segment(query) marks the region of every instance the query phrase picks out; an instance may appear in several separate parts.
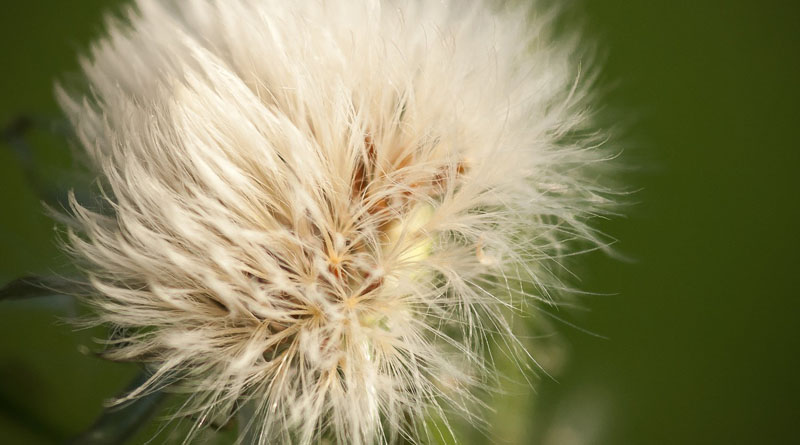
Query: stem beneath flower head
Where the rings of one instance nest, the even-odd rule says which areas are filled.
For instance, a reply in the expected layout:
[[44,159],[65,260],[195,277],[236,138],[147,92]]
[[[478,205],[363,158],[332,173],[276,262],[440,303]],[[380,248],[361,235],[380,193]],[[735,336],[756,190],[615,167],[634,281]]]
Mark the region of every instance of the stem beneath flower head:
[[239,438],[236,443],[239,444],[258,444],[258,429],[254,426],[260,424],[254,418],[258,410],[255,401],[251,400],[248,400],[239,407],[236,413],[236,419],[238,424]]

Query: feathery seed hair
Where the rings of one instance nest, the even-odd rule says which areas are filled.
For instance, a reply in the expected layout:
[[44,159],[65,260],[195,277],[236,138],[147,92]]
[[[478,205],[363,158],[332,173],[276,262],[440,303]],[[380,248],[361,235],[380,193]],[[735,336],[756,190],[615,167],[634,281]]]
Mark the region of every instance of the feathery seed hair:
[[85,299],[113,333],[106,354],[110,359],[145,362],[153,376],[132,398],[170,384],[191,394],[179,415],[224,419],[249,406],[251,439],[258,443],[313,443],[324,437],[355,444],[423,439],[425,414],[451,409],[473,417],[470,387],[484,380],[492,365],[480,352],[489,335],[500,335],[515,344],[508,313],[538,299],[550,303],[550,292],[563,287],[553,269],[578,241],[603,244],[586,222],[608,203],[591,170],[606,157],[590,127],[587,84],[579,75],[580,55],[575,39],[553,40],[550,13],[488,1],[342,0],[137,0],[124,20],[109,19],[108,32],[81,62],[89,88],[85,94],[56,91],[61,104],[100,175],[100,192],[111,211],[103,213],[71,200],[73,227],[67,245],[84,264],[94,293]]

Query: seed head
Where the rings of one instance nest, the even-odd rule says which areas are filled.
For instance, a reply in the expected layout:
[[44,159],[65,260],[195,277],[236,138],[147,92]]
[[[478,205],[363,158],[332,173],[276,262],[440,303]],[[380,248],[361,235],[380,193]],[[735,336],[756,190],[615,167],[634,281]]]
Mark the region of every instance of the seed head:
[[73,199],[69,249],[84,263],[94,294],[85,300],[94,307],[98,322],[112,327],[108,358],[146,363],[154,374],[131,398],[171,383],[191,396],[179,414],[224,419],[247,406],[251,420],[247,426],[258,443],[314,443],[324,437],[355,444],[419,439],[427,412],[453,408],[471,417],[470,386],[483,381],[492,364],[479,353],[488,336],[501,335],[514,342],[507,311],[535,300],[550,301],[550,293],[561,286],[552,269],[577,241],[599,243],[586,221],[606,202],[589,168],[605,156],[591,132],[586,87],[577,70],[581,57],[574,40],[556,41],[549,31],[550,14],[483,1],[217,0],[138,0],[124,20],[109,20],[107,36],[95,43],[82,65],[89,86],[85,95],[58,91],[59,100],[98,172],[108,212],[92,210]]

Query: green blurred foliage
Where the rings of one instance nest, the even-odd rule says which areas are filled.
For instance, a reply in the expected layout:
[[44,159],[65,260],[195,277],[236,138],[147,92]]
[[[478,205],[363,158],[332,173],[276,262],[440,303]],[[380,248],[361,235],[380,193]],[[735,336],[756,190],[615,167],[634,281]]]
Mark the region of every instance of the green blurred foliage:
[[[583,289],[612,295],[581,298],[590,311],[560,313],[581,327],[609,338],[601,339],[561,324],[558,349],[536,341],[533,353],[559,371],[554,378],[533,377],[534,394],[519,375],[495,398],[496,412],[489,414],[488,434],[463,434],[467,443],[626,444],[790,443],[797,440],[795,424],[798,413],[798,293],[795,282],[798,249],[798,145],[795,131],[800,119],[800,10],[794,1],[670,0],[582,0],[573,4],[589,39],[596,39],[605,56],[602,85],[613,85],[602,98],[608,120],[620,121],[625,129],[623,161],[637,169],[620,174],[623,181],[640,190],[632,195],[627,217],[604,221],[603,230],[621,240],[616,246],[630,261],[612,260],[600,254],[591,254],[575,264]],[[126,386],[137,372],[136,367],[107,363],[85,352],[97,347],[92,338],[104,336],[101,329],[77,331],[63,321],[80,313],[67,298],[0,302],[0,442],[11,444],[59,443],[86,428],[101,411],[103,402]],[[69,79],[77,66],[76,56],[102,28],[102,11],[121,3],[101,0],[2,1],[0,28],[3,68],[0,74],[0,124],[20,114],[58,115],[51,91],[54,79]],[[54,246],[55,232],[10,146],[0,146],[0,284],[19,276],[64,268],[64,259]],[[34,161],[46,173],[71,166],[66,147],[46,138],[36,149]],[[155,422],[134,441],[144,443],[161,425]],[[172,424],[152,443],[171,443]],[[229,444],[233,435],[230,431],[207,440]]]

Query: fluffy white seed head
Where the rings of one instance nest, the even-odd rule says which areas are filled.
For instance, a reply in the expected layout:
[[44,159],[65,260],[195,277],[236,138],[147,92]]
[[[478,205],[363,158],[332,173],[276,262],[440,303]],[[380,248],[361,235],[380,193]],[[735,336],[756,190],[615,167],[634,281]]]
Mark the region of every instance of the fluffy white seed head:
[[69,247],[86,265],[98,321],[113,327],[108,357],[148,363],[154,377],[132,397],[169,383],[192,394],[180,414],[224,419],[245,405],[250,411],[252,436],[262,443],[312,443],[324,437],[355,444],[419,437],[425,413],[451,407],[470,414],[469,386],[481,381],[489,365],[479,352],[489,333],[513,337],[506,310],[535,299],[548,300],[551,289],[562,287],[552,269],[577,240],[599,243],[586,222],[605,202],[590,168],[604,157],[588,130],[587,95],[578,68],[582,58],[573,41],[552,41],[549,14],[482,1],[218,0],[138,0],[125,22],[110,20],[107,37],[96,42],[82,65],[89,87],[86,95],[58,92],[60,102],[97,169],[109,212],[93,211],[73,200]]

